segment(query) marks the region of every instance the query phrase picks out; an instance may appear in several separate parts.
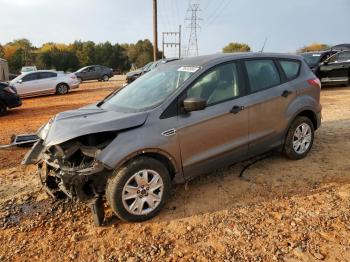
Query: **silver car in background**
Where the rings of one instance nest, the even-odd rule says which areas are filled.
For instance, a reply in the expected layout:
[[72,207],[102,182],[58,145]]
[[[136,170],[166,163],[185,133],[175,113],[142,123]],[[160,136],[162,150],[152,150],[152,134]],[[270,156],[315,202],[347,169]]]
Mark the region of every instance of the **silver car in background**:
[[59,95],[63,95],[68,93],[70,89],[75,89],[79,87],[79,82],[74,74],[66,74],[63,72],[48,70],[37,70],[39,71],[24,73],[17,77],[10,82],[10,85],[16,89],[20,97],[36,96],[41,95],[54,93]]

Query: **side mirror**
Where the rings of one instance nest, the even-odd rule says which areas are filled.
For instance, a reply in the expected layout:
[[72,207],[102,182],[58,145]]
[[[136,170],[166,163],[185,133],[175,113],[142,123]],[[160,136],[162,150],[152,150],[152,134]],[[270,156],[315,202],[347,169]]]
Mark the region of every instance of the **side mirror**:
[[20,79],[16,82],[20,84],[24,81],[21,79]]
[[184,109],[186,112],[199,111],[205,109],[207,106],[207,101],[201,98],[189,97],[190,98],[186,98],[183,102]]

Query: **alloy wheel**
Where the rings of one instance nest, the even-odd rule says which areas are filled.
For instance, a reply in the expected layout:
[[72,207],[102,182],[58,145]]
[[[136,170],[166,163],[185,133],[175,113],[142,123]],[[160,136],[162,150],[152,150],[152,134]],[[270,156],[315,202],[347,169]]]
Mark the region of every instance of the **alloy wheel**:
[[122,198],[123,204],[126,210],[130,213],[136,215],[146,215],[150,213],[158,207],[161,202],[163,194],[164,186],[163,179],[158,173],[153,170],[141,170],[130,177],[126,183],[123,189]]
[[58,86],[57,89],[58,94],[64,94],[68,93],[68,87],[66,85],[62,84]]
[[312,133],[311,128],[308,124],[304,123],[301,123],[296,129],[294,133],[293,140],[293,148],[296,153],[302,155],[300,154],[304,154],[309,148],[311,144],[312,138]]

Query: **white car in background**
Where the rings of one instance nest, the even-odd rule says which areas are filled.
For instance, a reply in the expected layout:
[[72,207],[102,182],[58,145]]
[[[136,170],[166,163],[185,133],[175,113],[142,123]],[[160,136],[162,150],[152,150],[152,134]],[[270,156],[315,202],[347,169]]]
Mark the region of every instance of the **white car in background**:
[[75,89],[79,87],[79,82],[77,78],[74,74],[65,74],[64,72],[60,72],[49,70],[37,70],[39,71],[25,73],[20,75],[14,79],[10,82],[10,86],[14,87],[21,98],[22,97],[35,96],[54,93],[59,95],[63,95],[68,93],[70,89]]
[[26,67],[22,67],[21,72],[21,74],[31,72],[37,71],[37,70],[36,66],[24,66]]

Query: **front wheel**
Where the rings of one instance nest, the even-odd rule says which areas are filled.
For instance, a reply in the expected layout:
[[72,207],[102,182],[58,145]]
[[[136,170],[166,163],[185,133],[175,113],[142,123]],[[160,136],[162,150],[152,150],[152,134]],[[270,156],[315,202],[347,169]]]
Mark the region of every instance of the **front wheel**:
[[114,212],[120,219],[133,222],[140,222],[150,219],[158,214],[161,210],[170,194],[171,186],[171,181],[169,173],[166,167],[160,162],[152,158],[146,157],[140,157],[130,162],[124,167],[118,171],[115,172],[112,177],[108,179],[106,194],[107,201]]
[[288,158],[296,160],[304,158],[308,154],[312,147],[314,139],[314,128],[313,124],[309,118],[302,116],[296,118],[289,129],[287,135],[283,151]]
[[104,75],[102,78],[103,81],[109,81],[109,76],[108,75]]

